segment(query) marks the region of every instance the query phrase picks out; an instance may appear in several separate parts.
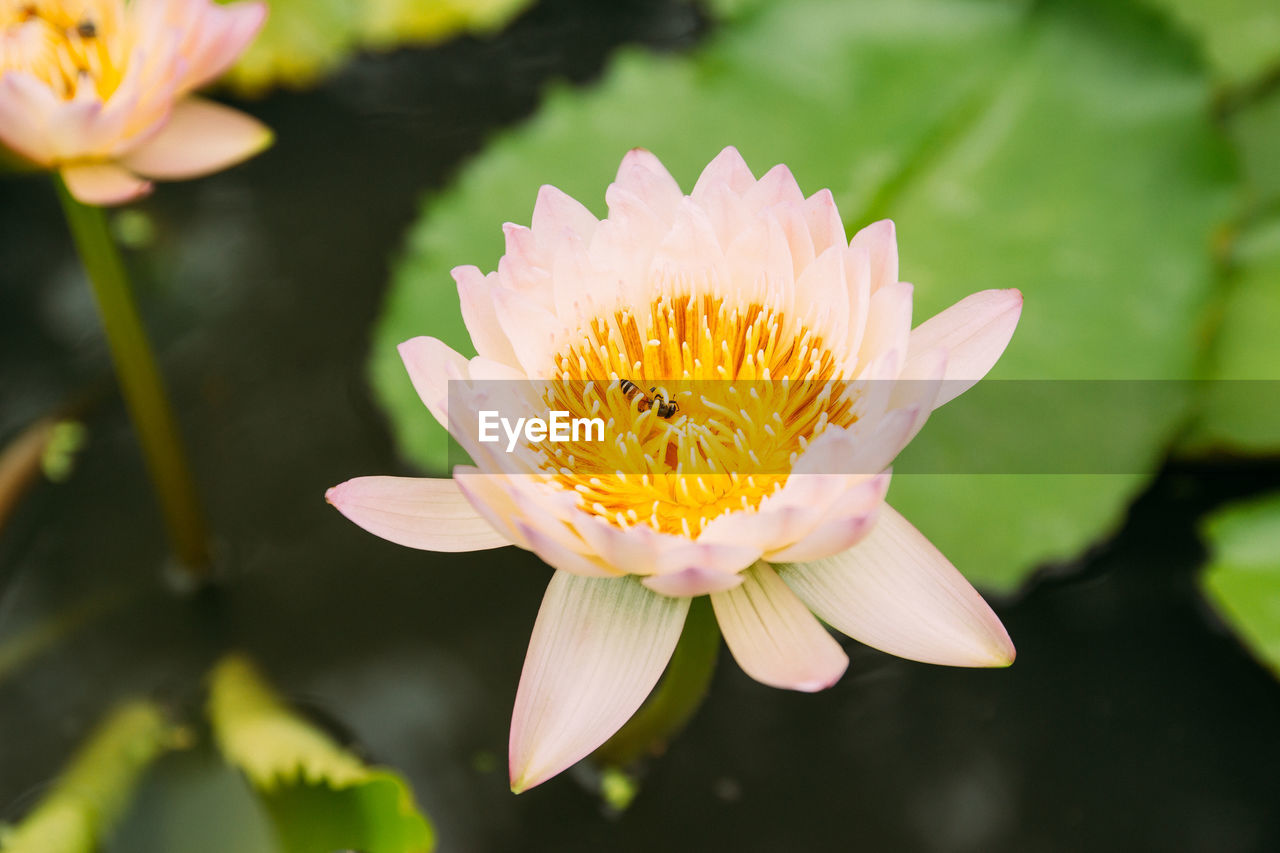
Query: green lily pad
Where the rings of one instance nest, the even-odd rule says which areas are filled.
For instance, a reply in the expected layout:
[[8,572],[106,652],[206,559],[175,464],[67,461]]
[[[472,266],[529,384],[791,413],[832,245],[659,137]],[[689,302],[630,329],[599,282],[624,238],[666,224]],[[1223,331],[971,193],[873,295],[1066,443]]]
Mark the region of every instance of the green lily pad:
[[1224,83],[1230,85],[1248,82],[1280,64],[1280,6],[1272,0],[1147,0],[1150,5],[1164,10],[1199,42],[1215,74]]
[[242,94],[256,96],[277,85],[293,88],[312,86],[358,51],[366,49],[384,50],[401,46],[433,44],[463,33],[479,34],[498,30],[529,4],[527,0],[307,0],[267,0],[271,11],[262,32],[224,79]]
[[1273,494],[1259,499],[1231,506],[1212,515],[1202,526],[1210,551],[1210,561],[1201,579],[1202,590],[1215,609],[1259,659],[1280,676],[1280,494]]
[[1280,202],[1280,87],[1261,100],[1247,105],[1230,117],[1229,124],[1230,133],[1240,157],[1250,200],[1256,207],[1264,208]]
[[172,744],[174,731],[156,706],[140,702],[123,705],[104,720],[77,753],[63,774],[36,808],[16,828],[0,829],[0,849],[7,853],[93,853],[123,815],[144,772]]
[[[446,441],[408,384],[394,345],[416,335],[431,334],[470,354],[448,269],[469,262],[493,270],[502,250],[501,222],[528,222],[538,184],[554,183],[602,215],[604,190],[623,152],[638,145],[652,149],[686,189],[722,146],[735,144],[759,174],[778,161],[788,163],[806,192],[831,187],[850,231],[884,215],[897,220],[904,278],[916,283],[916,317],[922,320],[974,290],[1019,286],[1026,296],[1021,327],[993,376],[1020,379],[1176,379],[1192,375],[1195,329],[1212,280],[1208,235],[1230,204],[1230,160],[1206,116],[1208,83],[1184,45],[1125,6],[988,2],[933,0],[852,3],[807,1],[752,5],[689,57],[661,57],[635,51],[621,54],[600,84],[589,90],[557,89],[532,121],[497,140],[462,172],[452,189],[429,201],[411,234],[374,337],[371,376],[404,454],[435,474],[445,468]],[[1180,391],[1128,429],[1100,436],[1131,462],[1123,473],[1073,472],[1068,476],[952,475],[896,477],[891,499],[974,580],[1010,590],[1038,563],[1073,556],[1110,529],[1145,482],[1184,415],[1189,393]],[[1043,440],[1044,453],[1078,438],[1053,406],[1013,405],[986,418],[1018,424]],[[988,439],[980,422],[940,410],[916,441],[971,451]]]
[[1250,229],[1235,246],[1217,330],[1207,355],[1209,381],[1205,385],[1205,395],[1195,427],[1184,443],[1185,451],[1192,453],[1280,454],[1280,338],[1277,334],[1277,319],[1280,315],[1280,214]]
[[376,853],[425,853],[435,846],[432,827],[416,806],[410,786],[393,770],[368,765],[283,704],[248,660],[233,655],[220,662],[211,675],[209,713],[218,745],[227,761],[243,771],[261,799],[275,827],[284,853],[355,849]]

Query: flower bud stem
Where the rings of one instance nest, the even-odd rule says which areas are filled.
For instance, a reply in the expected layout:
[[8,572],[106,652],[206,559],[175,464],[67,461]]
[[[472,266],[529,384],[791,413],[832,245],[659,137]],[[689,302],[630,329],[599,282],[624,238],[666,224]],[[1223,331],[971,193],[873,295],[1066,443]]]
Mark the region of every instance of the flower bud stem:
[[600,765],[624,767],[645,756],[661,753],[672,739],[685,727],[702,703],[708,691],[720,648],[720,634],[709,596],[699,596],[692,601],[681,636],[662,682],[638,712],[594,754],[594,760]]
[[60,178],[55,180],[67,222],[95,295],[121,391],[140,443],[185,586],[200,586],[208,580],[211,565],[207,529],[162,380],[134,303],[127,274],[101,208],[82,203],[73,197]]

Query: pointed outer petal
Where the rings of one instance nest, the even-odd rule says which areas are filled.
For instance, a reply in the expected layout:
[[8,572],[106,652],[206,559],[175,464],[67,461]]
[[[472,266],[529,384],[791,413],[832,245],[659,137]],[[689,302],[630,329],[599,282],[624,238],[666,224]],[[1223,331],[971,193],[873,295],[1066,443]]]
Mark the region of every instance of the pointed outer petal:
[[544,185],[540,188],[535,204],[532,217],[532,232],[539,244],[552,250],[561,244],[567,234],[580,240],[584,243],[589,242],[598,224],[596,217],[583,205],[554,186]]
[[858,362],[858,354],[865,336],[870,309],[870,283],[871,279],[869,254],[865,248],[850,247],[843,253],[845,280],[849,295],[849,307],[850,325],[846,351],[849,355],[845,367],[846,375],[854,375],[861,366]]
[[425,550],[451,552],[482,550],[501,547],[512,543],[478,514],[451,479],[370,476],[352,479],[326,491],[326,500],[357,525],[375,535],[397,544]]
[[742,205],[749,211],[755,212],[780,204],[788,203],[803,204],[804,196],[788,167],[780,163],[771,169],[752,187],[743,194]]
[[1016,289],[984,291],[970,295],[921,324],[910,335],[908,359],[903,371],[920,370],[913,364],[935,348],[945,349],[947,355],[945,381],[935,402],[935,407],[950,401],[981,379],[992,368],[1007,346],[1019,320],[1023,301],[1021,292]]
[[646,589],[633,578],[585,578],[559,571],[552,578],[537,617],[515,701],[509,748],[511,788],[517,793],[537,785],[577,762],[605,741],[637,710],[659,679],[677,644],[689,606],[689,599],[661,596]]
[[94,163],[80,163],[64,166],[61,170],[61,175],[69,191],[77,200],[90,205],[105,206],[122,204],[147,195],[152,189],[151,183],[139,178],[115,163],[98,162]]
[[824,689],[835,683],[845,671],[849,660],[836,641],[770,567],[760,563],[743,572],[744,582],[732,590],[710,594],[717,620],[727,645],[743,670],[754,679],[770,686],[808,692]]
[[705,211],[690,200],[684,199],[680,203],[670,230],[655,251],[651,265],[650,278],[656,288],[660,283],[673,293],[701,292],[728,281],[728,269],[723,251],[715,235],[714,229]]
[[740,233],[725,253],[729,286],[736,288],[743,299],[777,306],[780,311],[789,315],[794,308],[796,290],[793,265],[788,244],[781,227],[775,217],[765,214],[754,217],[749,227]]
[[425,336],[420,336],[401,343],[397,348],[413,386],[424,404],[439,423],[447,429],[450,425],[448,417],[449,381],[468,379],[467,360],[438,339]]
[[618,577],[625,574],[602,563],[590,555],[577,552],[569,548],[539,527],[518,519],[515,524],[526,540],[530,549],[549,565],[558,570],[585,577]]
[[665,222],[671,223],[684,196],[678,184],[654,154],[644,149],[636,148],[626,153],[619,167],[614,185],[635,194]]
[[842,221],[832,194],[828,188],[815,193],[804,202],[804,211],[808,223],[810,236],[816,254],[820,255],[833,246],[844,248],[848,246]]
[[457,285],[462,316],[473,345],[480,356],[502,364],[514,366],[518,361],[507,337],[498,322],[491,292],[496,285],[497,273],[486,276],[474,265],[453,267],[451,274]]
[[765,554],[763,558],[768,562],[795,562],[813,560],[841,552],[859,542],[871,529],[888,488],[890,477],[889,471],[861,481],[832,504],[819,524],[802,538],[785,547]]
[[742,583],[744,578],[742,573],[727,573],[698,568],[688,568],[676,573],[644,577],[640,582],[646,587],[662,595],[679,598],[685,598],[720,592],[737,586]]
[[0,141],[17,153],[41,166],[50,166],[54,153],[47,132],[50,116],[60,102],[44,84],[26,72],[10,71],[0,75]]
[[865,364],[890,351],[897,351],[905,356],[911,331],[911,319],[913,303],[913,285],[903,282],[895,282],[872,292],[869,305],[866,329],[860,345],[859,362]]
[[554,357],[564,336],[568,330],[564,322],[539,302],[524,293],[500,286],[490,290],[499,324],[507,337],[516,356],[517,364],[530,378],[553,377],[555,373]]
[[550,272],[553,259],[534,237],[530,229],[507,222],[503,227],[506,240],[505,254],[499,260],[497,272],[497,285],[522,294],[536,302],[549,311],[554,307],[551,285]]
[[808,328],[820,330],[828,347],[834,351],[848,351],[848,338],[851,321],[850,312],[851,304],[848,298],[848,287],[845,277],[845,255],[848,250],[842,246],[833,246],[808,265],[795,283],[796,303],[805,314],[805,323]]
[[130,169],[148,177],[165,180],[193,178],[220,171],[258,154],[271,144],[274,136],[268,127],[249,115],[204,99],[191,97],[175,105],[166,124],[158,133],[122,157],[121,162]]
[[718,188],[724,188],[736,196],[740,196],[752,188],[756,183],[756,179],[739,152],[734,146],[727,146],[703,169],[690,196],[699,203],[705,202],[707,196]]
[[870,257],[872,279],[871,288],[873,293],[898,281],[899,268],[895,226],[892,220],[885,219],[871,224],[858,231],[850,242],[850,246],[868,249]]
[[872,531],[860,544],[836,556],[810,562],[779,565],[779,575],[819,617],[837,629],[870,646],[898,656],[929,663],[958,666],[1006,666],[1014,661],[1015,649],[999,619],[969,583],[927,539],[891,507],[884,505]]

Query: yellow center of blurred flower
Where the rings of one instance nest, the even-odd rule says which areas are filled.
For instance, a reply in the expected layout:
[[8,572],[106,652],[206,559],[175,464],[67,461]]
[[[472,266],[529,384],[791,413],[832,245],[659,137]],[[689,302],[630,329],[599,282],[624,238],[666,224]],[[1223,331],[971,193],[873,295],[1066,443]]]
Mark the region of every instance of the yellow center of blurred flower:
[[95,94],[104,101],[120,85],[123,63],[122,46],[117,35],[123,15],[123,3],[118,0],[0,0],[0,72],[21,71],[37,77],[64,99],[73,99],[79,94]]
[[[695,536],[710,521],[727,512],[755,508],[762,499],[783,486],[796,455],[829,424],[849,426],[856,418],[836,376],[837,360],[821,339],[772,307],[732,304],[717,296],[659,297],[642,319],[626,308],[593,320],[556,358],[560,381],[548,393],[547,405],[579,417],[602,417],[606,423],[605,441],[545,442],[538,445],[544,465],[565,488],[577,491],[582,507],[620,526],[647,524],[663,532]],[[661,416],[657,396],[679,406],[671,417]]]

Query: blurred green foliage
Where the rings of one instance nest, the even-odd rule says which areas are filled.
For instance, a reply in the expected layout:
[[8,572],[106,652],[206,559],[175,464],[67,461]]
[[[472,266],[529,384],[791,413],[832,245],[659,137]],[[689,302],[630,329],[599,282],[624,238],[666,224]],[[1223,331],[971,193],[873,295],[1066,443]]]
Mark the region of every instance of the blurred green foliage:
[[1166,11],[1197,39],[1216,77],[1225,84],[1247,83],[1280,64],[1280,5],[1272,0],[1145,0],[1153,6]]
[[[725,145],[735,144],[758,173],[785,161],[807,192],[832,187],[849,231],[886,215],[897,221],[904,277],[916,284],[917,322],[975,290],[1019,286],[1027,297],[1019,330],[993,377],[1187,379],[1196,365],[1200,324],[1214,283],[1210,233],[1229,214],[1233,185],[1228,152],[1208,113],[1210,86],[1191,49],[1162,20],[1131,4],[1028,4],[971,0],[847,3],[807,0],[798,3],[738,3],[733,18],[690,57],[660,57],[633,50],[618,57],[600,84],[586,91],[556,90],[531,122],[499,139],[465,169],[452,189],[429,201],[412,233],[375,335],[371,373],[403,452],[429,471],[444,471],[447,443],[404,377],[394,345],[417,334],[436,335],[464,353],[471,353],[448,270],[464,262],[493,270],[502,250],[501,222],[528,222],[538,184],[553,183],[602,215],[604,190],[623,152],[637,145],[653,149],[688,191],[704,163]],[[929,476],[897,477],[890,498],[972,578],[989,587],[1010,590],[1037,564],[1073,556],[1116,524],[1146,476]],[[1112,436],[1140,470],[1154,470],[1192,402],[1185,393]],[[945,423],[945,408],[920,436],[932,457],[968,452],[988,439],[979,424]],[[1043,438],[1045,447],[1070,438],[1070,419],[1049,407],[1021,408],[1003,417]]]
[[1227,620],[1260,660],[1280,676],[1280,494],[1274,494],[1231,506],[1212,515],[1202,527],[1210,550],[1210,563],[1201,580],[1204,592],[1217,611]]
[[174,742],[175,732],[156,706],[136,701],[122,706],[109,715],[87,739],[62,775],[36,808],[16,827],[0,833],[0,850],[4,853],[93,853],[123,815],[145,769]]
[[462,33],[489,33],[501,27],[529,4],[529,0],[266,0],[271,13],[261,33],[224,80],[241,94],[256,96],[279,84],[296,89],[315,84],[356,52],[367,49],[386,50],[401,46],[433,44]]
[[284,704],[247,659],[231,655],[217,664],[210,677],[209,715],[217,742],[226,760],[244,772],[270,815],[284,853],[309,853],[349,848],[384,853],[425,853],[434,847],[432,827],[417,807],[407,782],[387,768],[370,767]]

